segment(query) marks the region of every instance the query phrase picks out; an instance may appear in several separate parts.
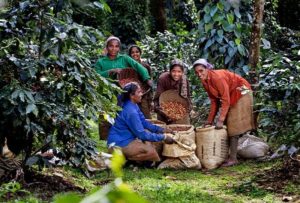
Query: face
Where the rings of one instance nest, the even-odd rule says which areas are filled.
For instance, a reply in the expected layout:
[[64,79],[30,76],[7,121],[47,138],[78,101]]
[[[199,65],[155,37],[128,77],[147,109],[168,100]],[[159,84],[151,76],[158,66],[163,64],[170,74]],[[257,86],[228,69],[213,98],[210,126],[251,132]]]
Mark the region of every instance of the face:
[[108,42],[107,49],[108,55],[114,57],[118,55],[116,54],[118,54],[120,50],[120,46],[118,41],[116,40],[111,40]]
[[143,92],[142,94],[142,90],[139,86],[138,88],[133,95],[130,95],[131,101],[135,103],[140,103],[142,98]]
[[203,65],[197,65],[196,67],[195,65],[194,71],[195,69],[195,74],[197,75],[200,80],[204,80],[207,79],[208,71]]
[[182,77],[184,73],[180,66],[175,65],[171,71],[170,72],[171,76],[174,81],[179,81]]
[[141,57],[141,54],[138,48],[136,47],[134,47],[131,49],[130,56],[137,61],[139,61]]

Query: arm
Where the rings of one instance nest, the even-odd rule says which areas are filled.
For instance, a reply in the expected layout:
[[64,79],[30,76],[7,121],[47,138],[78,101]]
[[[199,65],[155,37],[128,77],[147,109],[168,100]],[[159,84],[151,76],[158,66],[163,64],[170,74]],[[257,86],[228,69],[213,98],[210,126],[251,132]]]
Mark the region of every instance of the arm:
[[221,78],[220,80],[216,81],[214,81],[214,83],[216,86],[218,93],[219,96],[221,101],[221,107],[219,119],[220,122],[224,122],[225,119],[227,115],[230,105],[230,96],[229,87],[225,79]]
[[109,71],[111,70],[103,70],[102,64],[101,63],[101,59],[98,59],[98,60],[94,66],[95,66],[95,68],[96,72],[102,76],[103,77],[108,78],[109,76]]
[[164,129],[158,126],[153,124],[145,119],[144,115],[143,114],[140,110],[139,108],[138,111],[143,127],[148,130],[155,133],[163,133]]
[[133,134],[138,138],[144,141],[150,141],[155,142],[164,140],[165,136],[163,134],[159,134],[148,132],[145,130],[139,115],[138,112],[132,112],[134,113],[130,113],[127,119],[127,124]]
[[154,104],[154,107],[155,111],[160,108],[159,103],[159,98],[162,92],[163,93],[165,91],[164,84],[162,77],[159,77],[157,84],[157,89],[153,100]]
[[128,62],[128,65],[136,70],[141,77],[143,81],[145,81],[150,80],[150,76],[146,68],[144,67],[139,63],[133,59],[128,56],[124,56],[126,61],[127,64]]

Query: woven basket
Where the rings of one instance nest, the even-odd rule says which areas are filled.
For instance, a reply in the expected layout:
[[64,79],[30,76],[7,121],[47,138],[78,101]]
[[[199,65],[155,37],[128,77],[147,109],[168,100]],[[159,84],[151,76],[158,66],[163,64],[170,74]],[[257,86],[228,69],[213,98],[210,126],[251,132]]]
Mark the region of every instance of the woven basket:
[[196,154],[200,160],[202,166],[208,169],[213,169],[218,167],[227,159],[228,155],[228,138],[226,128],[222,129],[216,130],[214,126],[206,128],[196,128],[196,146],[197,144]]
[[[141,87],[144,93],[149,91],[149,87],[146,84],[142,83],[142,81],[140,77],[136,71],[134,69],[130,68],[123,68],[119,73],[117,77],[119,82],[120,81],[124,79],[128,79],[128,83],[131,82],[137,82]],[[123,89],[124,83],[123,85],[119,83],[119,84]]]
[[[164,92],[160,95],[159,99],[159,103],[160,105],[164,102],[178,102],[184,105],[187,110],[189,108],[189,104],[188,100],[184,98],[179,95],[178,91],[174,90],[168,90]],[[186,115],[179,119],[178,120],[185,118],[187,115],[188,117],[188,111],[186,111]]]

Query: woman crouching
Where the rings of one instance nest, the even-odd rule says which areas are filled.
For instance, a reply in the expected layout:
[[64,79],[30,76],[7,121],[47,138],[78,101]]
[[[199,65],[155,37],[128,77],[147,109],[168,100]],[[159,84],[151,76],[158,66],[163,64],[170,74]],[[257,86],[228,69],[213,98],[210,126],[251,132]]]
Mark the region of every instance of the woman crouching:
[[137,83],[132,82],[125,85],[123,89],[124,91],[119,97],[119,105],[123,108],[116,117],[114,125],[110,129],[107,143],[111,152],[114,147],[120,147],[126,159],[136,161],[160,161],[160,158],[157,152],[150,142],[144,143],[146,141],[154,142],[158,142],[163,141],[168,144],[171,144],[175,141],[170,137],[163,134],[164,133],[172,133],[172,130],[165,128],[165,129],[158,126],[152,124],[146,120],[143,114],[140,110],[137,104],[141,102],[142,96],[142,91]]

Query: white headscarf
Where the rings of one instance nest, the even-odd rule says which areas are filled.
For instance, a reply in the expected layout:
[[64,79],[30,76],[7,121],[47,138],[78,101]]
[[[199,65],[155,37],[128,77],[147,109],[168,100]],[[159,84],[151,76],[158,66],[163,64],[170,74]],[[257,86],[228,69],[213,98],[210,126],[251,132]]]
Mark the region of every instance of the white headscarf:
[[206,68],[210,70],[214,68],[212,64],[208,63],[208,61],[206,59],[202,58],[197,60],[193,63],[193,67],[194,69],[196,65],[202,65],[206,67]]
[[114,36],[109,36],[111,37],[108,37],[105,43],[106,46],[104,47],[107,47],[109,42],[112,40],[117,40],[120,46],[121,44],[121,42],[119,38]]

